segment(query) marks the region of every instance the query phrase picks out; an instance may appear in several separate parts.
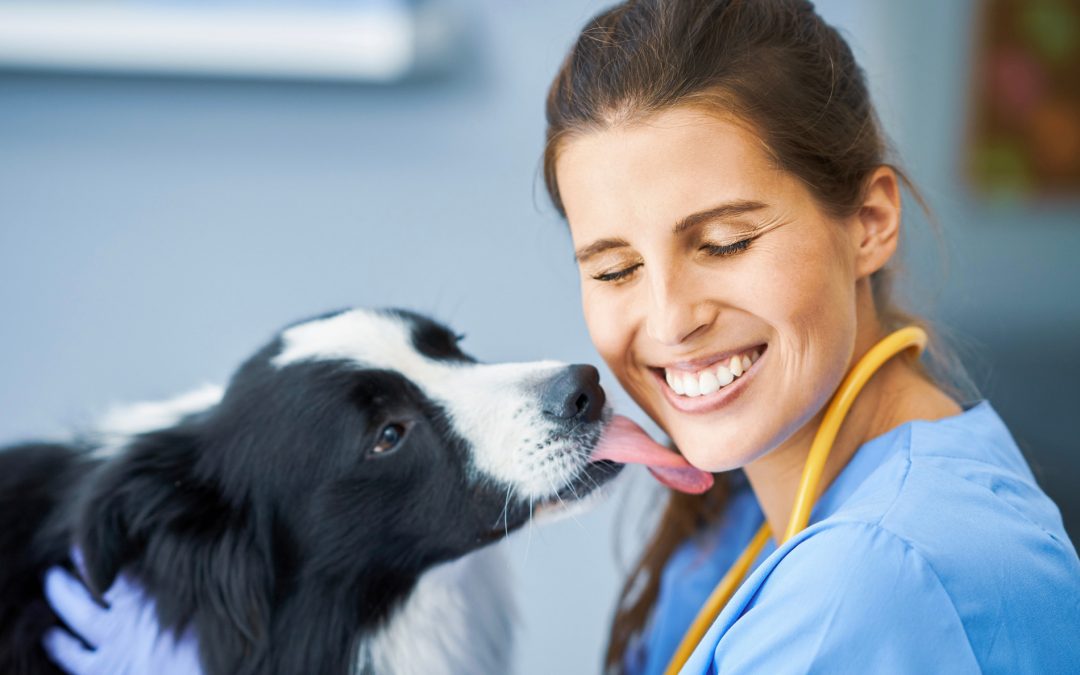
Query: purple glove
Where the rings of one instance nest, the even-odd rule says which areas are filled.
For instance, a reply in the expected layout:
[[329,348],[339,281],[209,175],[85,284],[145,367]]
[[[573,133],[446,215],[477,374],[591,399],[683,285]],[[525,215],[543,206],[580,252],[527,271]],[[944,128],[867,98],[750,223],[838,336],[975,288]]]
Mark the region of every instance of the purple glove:
[[122,573],[104,595],[109,607],[104,608],[96,602],[81,581],[59,567],[48,570],[45,581],[45,593],[50,604],[57,615],[93,648],[89,649],[64,629],[52,628],[45,635],[43,641],[47,654],[62,668],[73,675],[201,675],[197,642],[191,627],[178,638],[172,631],[160,632],[154,600]]

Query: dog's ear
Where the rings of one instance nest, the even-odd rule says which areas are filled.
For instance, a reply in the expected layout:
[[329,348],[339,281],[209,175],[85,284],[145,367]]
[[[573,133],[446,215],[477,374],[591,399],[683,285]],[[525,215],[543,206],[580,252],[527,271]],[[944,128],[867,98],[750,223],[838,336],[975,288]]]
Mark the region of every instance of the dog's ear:
[[79,513],[75,540],[82,551],[87,581],[92,591],[99,596],[111,585],[122,568],[132,563],[148,546],[152,538],[163,535],[171,520],[182,514],[185,509],[184,484],[190,482],[191,468],[196,460],[198,439],[196,433],[173,428],[144,434],[137,437],[114,458],[103,464],[90,483]]
[[243,500],[226,498],[219,485],[196,475],[202,441],[196,429],[173,428],[142,435],[101,469],[84,501],[76,541],[82,549],[88,585],[100,598],[123,568],[129,568],[155,599],[162,626],[178,626],[195,619],[199,629],[214,632],[220,645],[235,643],[237,650],[251,654],[253,645],[266,638],[274,582],[268,537],[259,535],[270,527],[260,527],[251,506]]

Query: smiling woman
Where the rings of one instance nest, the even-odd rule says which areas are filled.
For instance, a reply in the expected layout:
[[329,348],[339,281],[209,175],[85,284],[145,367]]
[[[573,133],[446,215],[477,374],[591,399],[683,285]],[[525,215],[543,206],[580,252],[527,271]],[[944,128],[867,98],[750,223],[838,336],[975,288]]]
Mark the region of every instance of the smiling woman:
[[[803,427],[835,391],[857,344],[863,352],[883,329],[875,313],[867,277],[884,265],[896,248],[899,223],[899,196],[895,175],[887,168],[873,176],[858,215],[837,221],[817,206],[811,192],[794,176],[775,167],[747,128],[694,108],[677,108],[651,116],[648,123],[614,127],[567,141],[557,161],[563,203],[579,253],[584,312],[596,347],[634,397],[653,418],[677,433],[676,442],[693,464],[716,472],[744,466]],[[758,401],[771,401],[770,413],[751,426],[736,424]],[[941,415],[960,412],[955,404],[941,406]]]
[[[719,474],[715,487],[701,497],[672,494],[650,544],[627,580],[614,622],[606,662],[609,671],[660,673],[707,595],[764,520],[777,533],[785,531],[804,464],[827,405],[851,367],[886,335],[905,325],[925,323],[899,309],[889,286],[902,229],[900,185],[908,181],[886,158],[886,144],[860,71],[843,39],[817,16],[811,3],[794,0],[682,2],[631,1],[599,14],[584,28],[548,92],[545,179],[552,201],[569,224],[578,263],[584,316],[595,347],[631,397],[667,434],[692,466]],[[821,476],[825,489],[806,531],[749,562],[753,571],[713,624],[682,672],[972,672],[991,670],[1057,672],[1078,658],[1076,647],[1037,629],[1053,616],[1077,628],[1079,564],[1054,506],[1039,489],[1010,436],[987,402],[964,402],[941,361],[928,366],[909,354],[891,359],[869,381],[842,426]],[[1007,591],[991,570],[1020,570]]]

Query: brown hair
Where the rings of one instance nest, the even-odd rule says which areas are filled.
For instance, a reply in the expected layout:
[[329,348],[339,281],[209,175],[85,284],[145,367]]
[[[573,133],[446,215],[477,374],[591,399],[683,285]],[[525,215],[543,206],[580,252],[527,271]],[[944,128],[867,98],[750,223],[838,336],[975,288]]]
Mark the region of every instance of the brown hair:
[[[869,97],[864,75],[843,38],[817,15],[807,0],[628,0],[600,13],[586,24],[552,82],[546,103],[547,129],[542,174],[555,209],[565,218],[555,168],[559,150],[568,137],[642,118],[680,104],[705,107],[751,124],[779,167],[801,179],[825,210],[837,218],[850,215],[860,207],[869,176],[880,166],[890,166],[924,209],[925,205],[904,173],[887,161],[888,145]],[[680,542],[720,516],[731,488],[720,475],[714,488],[702,496],[672,493],[648,545],[621,590],[605,660],[606,671],[617,671],[629,642],[640,633],[657,598],[661,570]],[[929,329],[926,322],[901,310],[892,298],[892,264],[871,277],[876,310],[886,331],[913,323]],[[914,364],[928,378],[941,381],[946,372],[967,383],[958,362],[932,339],[929,354],[931,376],[921,363]],[[940,384],[952,393],[962,390],[945,382]]]

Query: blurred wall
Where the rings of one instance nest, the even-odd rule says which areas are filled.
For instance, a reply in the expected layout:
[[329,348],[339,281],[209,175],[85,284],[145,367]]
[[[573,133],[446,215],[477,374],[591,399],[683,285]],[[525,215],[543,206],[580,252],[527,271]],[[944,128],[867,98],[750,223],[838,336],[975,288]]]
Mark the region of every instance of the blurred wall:
[[[0,441],[55,434],[88,422],[110,402],[163,397],[208,380],[216,382],[283,323],[344,305],[403,305],[433,313],[468,334],[464,347],[485,360],[556,359],[597,362],[581,319],[569,238],[547,204],[538,181],[546,85],[579,27],[605,3],[559,0],[537,3],[461,0],[475,27],[469,66],[452,78],[390,87],[0,74],[0,374]],[[836,0],[818,3],[823,15],[844,28],[869,74],[884,120],[915,179],[926,192],[944,228],[950,272],[942,275],[932,232],[914,216],[906,257],[920,304],[961,338],[976,378],[1029,453],[1042,482],[1071,513],[1074,539],[1078,523],[1076,442],[1065,427],[1080,405],[1080,329],[1080,213],[1075,202],[1032,206],[987,204],[968,194],[957,176],[965,100],[971,1],[894,3]],[[521,674],[597,672],[614,597],[628,557],[642,538],[641,517],[655,509],[655,488],[636,471],[628,489],[590,514],[515,535],[509,547],[522,588]]]
[[911,237],[905,245],[911,287],[943,329],[948,332],[977,384],[1011,429],[1041,484],[1060,506],[1074,544],[1080,537],[1080,446],[1072,426],[1080,409],[1080,276],[1080,195],[1028,203],[974,194],[962,172],[973,71],[973,22],[979,3],[971,0],[943,3],[930,0],[913,0],[903,3],[874,3],[871,33],[851,28],[870,56],[867,60],[882,118],[911,175],[929,201],[945,239],[939,242],[914,203],[907,208]]

